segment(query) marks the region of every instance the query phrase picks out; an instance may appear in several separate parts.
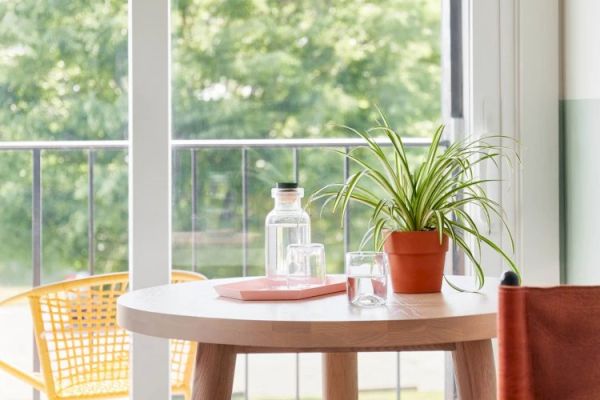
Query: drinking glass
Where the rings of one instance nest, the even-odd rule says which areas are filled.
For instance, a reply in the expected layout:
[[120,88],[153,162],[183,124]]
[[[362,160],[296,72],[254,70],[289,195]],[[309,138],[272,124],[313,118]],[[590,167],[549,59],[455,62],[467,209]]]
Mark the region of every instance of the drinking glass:
[[312,243],[308,244],[288,244],[286,262],[288,272],[287,277],[288,287],[304,287],[324,284],[326,280],[326,269],[324,245],[319,243]]
[[348,299],[351,304],[362,307],[372,307],[386,304],[387,290],[387,276],[388,264],[387,255],[382,252],[348,252],[346,256],[345,264],[346,270]]

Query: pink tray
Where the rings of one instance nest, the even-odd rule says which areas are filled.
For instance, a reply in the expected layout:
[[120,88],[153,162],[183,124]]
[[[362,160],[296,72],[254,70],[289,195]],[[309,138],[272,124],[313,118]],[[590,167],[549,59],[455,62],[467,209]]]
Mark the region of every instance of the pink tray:
[[328,294],[345,291],[346,289],[346,281],[344,276],[333,276],[328,276],[326,284],[302,288],[288,288],[285,283],[279,284],[274,284],[266,278],[260,278],[218,285],[213,287],[220,296],[243,300],[298,300]]

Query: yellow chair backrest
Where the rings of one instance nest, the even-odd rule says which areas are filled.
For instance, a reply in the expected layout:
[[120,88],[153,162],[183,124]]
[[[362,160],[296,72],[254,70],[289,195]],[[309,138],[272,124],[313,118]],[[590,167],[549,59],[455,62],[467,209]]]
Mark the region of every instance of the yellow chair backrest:
[[[36,341],[43,374],[43,390],[50,399],[96,399],[127,396],[129,387],[129,333],[116,324],[116,304],[118,297],[128,291],[129,281],[127,272],[95,276],[43,286],[26,293],[32,312]],[[195,347],[192,343],[179,340],[171,340],[171,383],[173,393],[182,394],[189,398],[191,392],[190,383],[194,365]],[[204,279],[203,275],[182,271],[173,271],[172,283]]]

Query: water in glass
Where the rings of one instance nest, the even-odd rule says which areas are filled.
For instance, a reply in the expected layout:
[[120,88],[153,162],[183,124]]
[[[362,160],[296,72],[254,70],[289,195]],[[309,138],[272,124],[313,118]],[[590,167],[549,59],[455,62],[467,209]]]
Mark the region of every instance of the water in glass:
[[349,252],[346,256],[347,291],[349,302],[354,305],[365,307],[371,307],[385,304],[387,295],[387,258],[385,254],[380,252]]

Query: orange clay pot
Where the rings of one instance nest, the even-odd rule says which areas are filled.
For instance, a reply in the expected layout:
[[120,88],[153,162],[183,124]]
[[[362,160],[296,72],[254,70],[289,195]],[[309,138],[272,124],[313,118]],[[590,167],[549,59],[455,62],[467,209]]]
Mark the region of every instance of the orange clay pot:
[[444,235],[441,245],[439,239],[439,233],[435,231],[415,231],[413,232],[391,232],[384,243],[384,249],[388,256],[393,289],[394,293],[432,293],[441,291],[445,258],[448,247],[448,237]]

